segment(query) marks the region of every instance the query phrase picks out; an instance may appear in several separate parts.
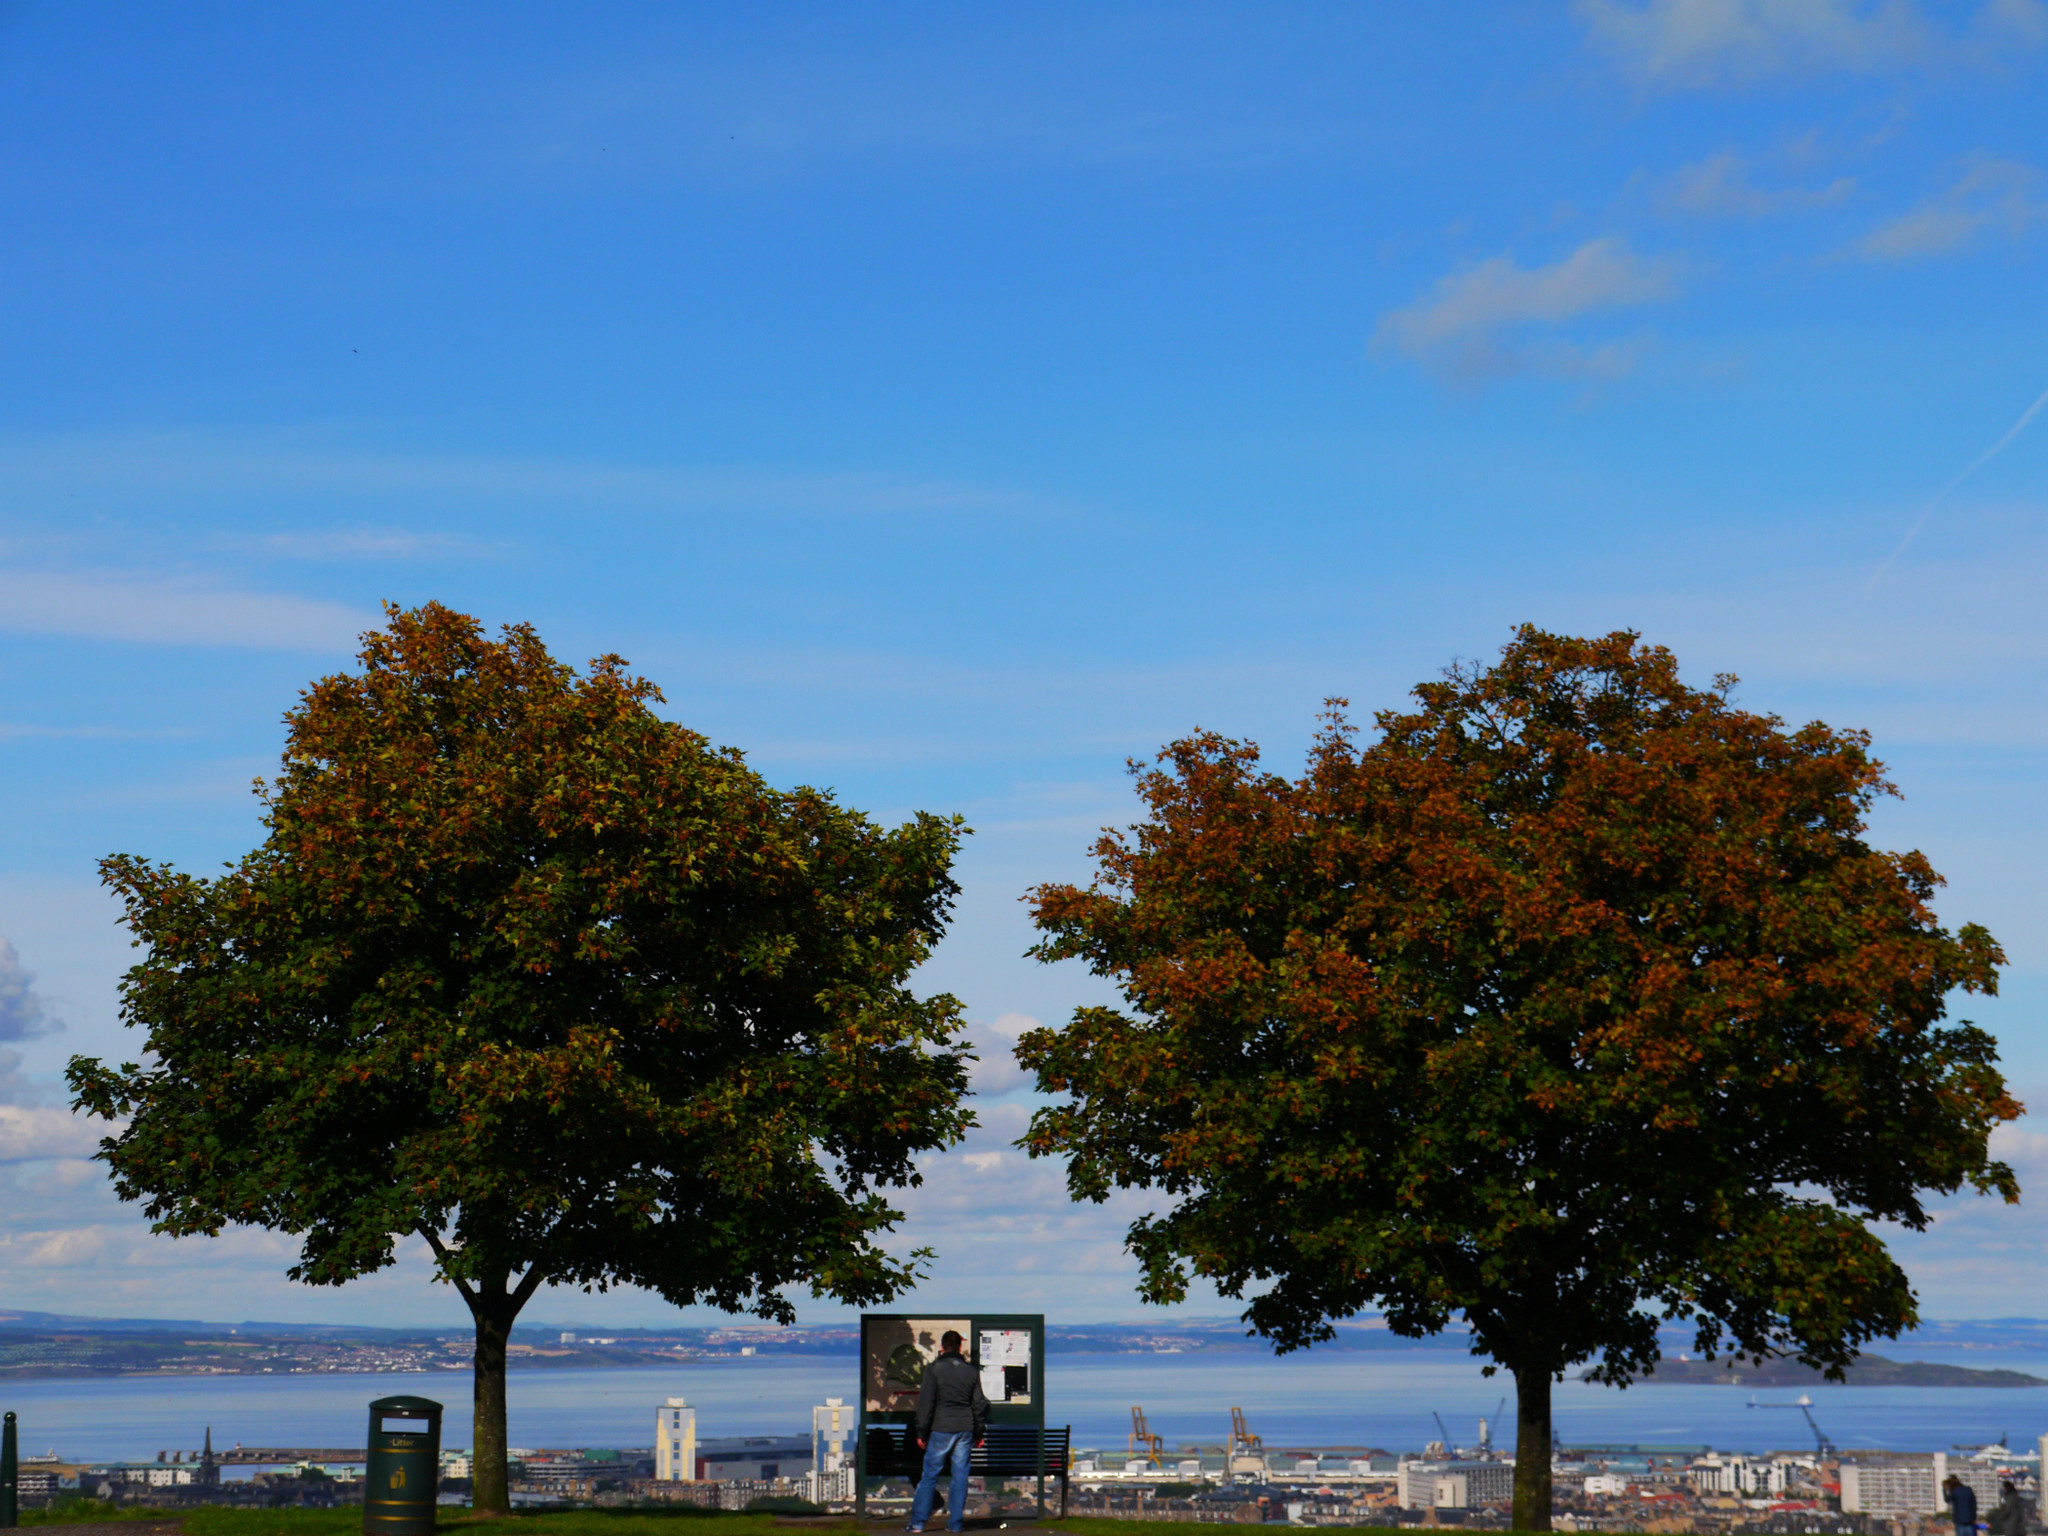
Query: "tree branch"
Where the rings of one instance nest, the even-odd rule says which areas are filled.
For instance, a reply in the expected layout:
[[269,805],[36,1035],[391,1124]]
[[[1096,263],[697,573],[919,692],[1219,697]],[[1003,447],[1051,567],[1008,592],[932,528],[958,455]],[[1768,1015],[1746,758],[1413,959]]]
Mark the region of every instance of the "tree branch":
[[439,1261],[442,1272],[458,1290],[474,1314],[477,1307],[477,1295],[464,1279],[448,1269],[447,1262],[451,1255],[448,1249],[434,1230],[422,1221],[417,1229],[427,1241]]
[[512,1295],[512,1313],[515,1317],[545,1278],[544,1273],[537,1265],[529,1269]]

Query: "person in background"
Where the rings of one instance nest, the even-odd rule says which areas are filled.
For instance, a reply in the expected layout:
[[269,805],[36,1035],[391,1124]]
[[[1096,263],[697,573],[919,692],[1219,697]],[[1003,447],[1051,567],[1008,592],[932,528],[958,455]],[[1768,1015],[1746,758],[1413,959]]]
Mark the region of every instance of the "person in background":
[[959,1331],[949,1329],[941,1336],[941,1354],[924,1371],[914,1426],[915,1443],[925,1452],[921,1479],[917,1488],[907,1531],[921,1532],[932,1512],[940,1470],[950,1464],[952,1475],[948,1502],[948,1531],[962,1532],[968,1491],[971,1450],[985,1441],[989,1405],[981,1386],[979,1372],[960,1354],[964,1341]]
[[2002,1480],[2000,1501],[1990,1520],[1990,1526],[1993,1536],[2027,1536],[2027,1511],[2013,1480],[2007,1478]]
[[1950,1510],[1956,1536],[1974,1536],[1977,1518],[1977,1501],[1974,1491],[1956,1475],[1950,1473],[1942,1486]]

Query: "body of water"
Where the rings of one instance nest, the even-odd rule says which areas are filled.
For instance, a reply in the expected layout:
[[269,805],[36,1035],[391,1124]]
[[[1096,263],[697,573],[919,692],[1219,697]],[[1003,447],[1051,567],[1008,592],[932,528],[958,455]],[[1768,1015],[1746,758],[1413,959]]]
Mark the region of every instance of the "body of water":
[[[1223,1443],[1235,1405],[1271,1450],[1305,1446],[1367,1446],[1412,1453],[1437,1436],[1435,1413],[1462,1443],[1476,1441],[1478,1417],[1495,1417],[1497,1440],[1512,1442],[1513,1388],[1508,1377],[1483,1378],[1478,1362],[1446,1350],[1305,1353],[1282,1358],[1251,1354],[1053,1355],[1048,1362],[1048,1422],[1073,1425],[1076,1445],[1122,1450],[1136,1404],[1169,1446]],[[216,1445],[360,1446],[370,1399],[404,1393],[446,1403],[445,1445],[470,1444],[471,1377],[465,1370],[426,1373],[111,1378],[10,1382],[0,1385],[0,1406],[19,1413],[22,1450],[98,1460],[153,1458],[158,1450],[194,1450],[209,1425]],[[806,1433],[810,1408],[831,1396],[854,1400],[858,1373],[852,1358],[765,1356],[669,1368],[515,1370],[510,1377],[510,1435],[514,1446],[567,1447],[651,1444],[655,1408],[669,1395],[682,1395],[699,1408],[699,1436]],[[1555,1389],[1556,1425],[1567,1443],[1707,1444],[1730,1450],[1812,1449],[1812,1438],[1791,1389],[1641,1384],[1622,1391],[1571,1381]],[[2048,1389],[1824,1387],[1810,1389],[1819,1423],[1839,1446],[1927,1451],[2009,1438],[2020,1449],[2048,1430]],[[2048,1358],[2019,1353],[1914,1349],[1911,1357],[2048,1374]],[[1752,1410],[1750,1399],[1786,1406]]]

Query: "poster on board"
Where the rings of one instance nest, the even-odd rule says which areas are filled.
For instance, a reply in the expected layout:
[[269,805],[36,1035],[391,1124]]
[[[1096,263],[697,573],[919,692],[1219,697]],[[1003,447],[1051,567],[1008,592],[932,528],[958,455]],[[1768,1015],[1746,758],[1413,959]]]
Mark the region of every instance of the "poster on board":
[[915,1411],[926,1366],[940,1355],[942,1335],[951,1329],[967,1340],[972,1327],[968,1319],[933,1319],[886,1317],[868,1317],[863,1326],[863,1401],[868,1412]]
[[981,1374],[983,1393],[991,1403],[1030,1404],[1034,1385],[1031,1379],[1032,1335],[1030,1329],[985,1329],[978,1332],[977,1357]]

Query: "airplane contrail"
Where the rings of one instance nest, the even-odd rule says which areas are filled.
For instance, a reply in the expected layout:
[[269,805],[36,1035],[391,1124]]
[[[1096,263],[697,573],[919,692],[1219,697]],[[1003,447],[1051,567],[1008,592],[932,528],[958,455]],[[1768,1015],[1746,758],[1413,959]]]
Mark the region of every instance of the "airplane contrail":
[[2011,443],[2048,402],[2048,391],[2044,391],[2000,438],[1968,465],[1930,499],[1898,545],[1873,574],[1866,586],[1866,593],[1873,591],[1880,580],[1913,542],[1931,515],[1948,496],[1967,479]]

